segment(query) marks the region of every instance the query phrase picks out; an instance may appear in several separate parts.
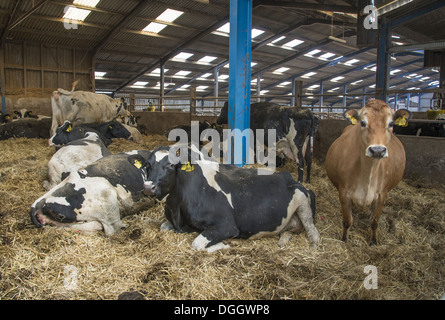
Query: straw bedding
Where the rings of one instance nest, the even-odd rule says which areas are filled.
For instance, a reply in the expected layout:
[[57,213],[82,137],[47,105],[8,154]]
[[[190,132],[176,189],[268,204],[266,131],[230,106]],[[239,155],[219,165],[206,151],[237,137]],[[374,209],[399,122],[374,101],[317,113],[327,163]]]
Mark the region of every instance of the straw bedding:
[[[316,225],[322,237],[318,250],[310,250],[305,234],[294,235],[284,249],[277,246],[278,236],[251,241],[234,239],[225,241],[231,248],[210,254],[193,250],[191,244],[196,234],[177,234],[158,230],[164,220],[162,204],[157,204],[148,210],[124,218],[127,227],[114,236],[106,237],[102,232],[92,235],[80,234],[71,230],[52,227],[36,228],[30,221],[28,214],[31,204],[45,192],[41,185],[47,176],[47,164],[54,151],[45,140],[19,138],[0,142],[0,177],[0,299],[114,299],[123,298],[166,299],[438,299],[445,291],[445,205],[443,201],[444,186],[434,188],[411,181],[402,181],[397,188],[390,192],[378,229],[378,246],[369,247],[369,212],[355,212],[349,243],[341,242],[341,217],[337,193],[327,177],[322,164],[314,162],[312,184],[304,184],[317,194],[317,210]],[[149,149],[169,143],[164,136],[145,136],[142,145],[119,139],[108,147],[114,153],[134,149]],[[366,289],[364,267],[373,264],[377,269],[378,289]],[[288,162],[282,170],[289,170],[296,178],[296,166]]]

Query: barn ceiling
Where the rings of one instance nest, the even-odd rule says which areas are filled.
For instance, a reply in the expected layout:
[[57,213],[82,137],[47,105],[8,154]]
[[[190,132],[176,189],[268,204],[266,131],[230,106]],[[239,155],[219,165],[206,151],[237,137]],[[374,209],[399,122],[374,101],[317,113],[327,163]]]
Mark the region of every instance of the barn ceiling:
[[[0,4],[0,23],[3,37],[7,40],[82,48],[95,52],[96,87],[97,91],[116,92],[130,92],[159,95],[159,69],[162,62],[165,69],[165,96],[187,93],[190,86],[196,87],[198,96],[214,96],[214,72],[218,69],[219,95],[226,96],[228,88],[228,65],[229,39],[227,29],[229,18],[229,0],[125,0],[61,0],[2,0]],[[323,80],[323,91],[333,95],[324,98],[324,104],[341,103],[342,99],[336,95],[343,93],[345,84],[348,93],[374,92],[377,48],[356,48],[357,0],[338,0],[272,1],[258,0],[253,2],[253,28],[255,33],[252,42],[252,97],[256,95],[257,79],[260,79],[261,93],[267,95],[288,95],[291,91],[291,81],[295,79],[304,81],[305,104],[317,103],[320,98],[308,95],[318,93]],[[414,13],[437,1],[414,0],[410,1],[376,1],[389,9],[379,19],[394,19],[413,14],[410,19],[393,30],[392,37],[393,45],[445,40],[444,24],[445,6],[417,17]],[[391,61],[391,89],[417,89],[433,88],[438,85],[439,71],[423,67],[423,51],[403,51],[393,54]],[[75,8],[71,14],[85,14],[83,20],[68,20],[66,14]],[[361,102],[361,98],[348,97],[348,104]]]

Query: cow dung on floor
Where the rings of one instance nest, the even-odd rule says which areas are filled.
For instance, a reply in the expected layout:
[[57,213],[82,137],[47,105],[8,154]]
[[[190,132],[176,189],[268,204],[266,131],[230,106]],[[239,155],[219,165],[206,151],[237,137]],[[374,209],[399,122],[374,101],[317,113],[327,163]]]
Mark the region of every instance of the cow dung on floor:
[[[445,291],[443,279],[445,272],[445,205],[443,201],[444,187],[435,188],[412,181],[403,181],[390,193],[379,224],[378,246],[369,247],[369,212],[355,212],[349,240],[346,244],[341,241],[341,213],[336,190],[329,181],[322,164],[314,160],[312,183],[308,185],[317,195],[317,211],[316,224],[321,236],[321,242],[316,252],[310,249],[305,234],[293,235],[288,245],[283,248],[277,246],[278,236],[256,240],[227,240],[231,248],[210,254],[206,252],[193,250],[191,244],[197,234],[178,234],[171,232],[160,232],[159,228],[164,219],[162,204],[157,204],[149,210],[124,218],[127,228],[109,238],[102,233],[91,235],[80,234],[72,230],[51,227],[37,228],[31,223],[28,214],[31,204],[46,191],[41,186],[47,175],[47,163],[54,153],[45,140],[20,138],[0,142],[2,153],[0,160],[0,299],[117,299],[124,292],[139,292],[138,298],[151,299],[405,299],[439,299]],[[137,149],[151,149],[169,143],[164,136],[144,136],[141,145],[125,140],[114,141],[108,148],[113,153]],[[377,289],[370,289],[365,280],[369,274],[364,272],[366,266],[375,266],[377,271]],[[296,165],[288,161],[283,170],[290,171],[295,179],[297,175]]]

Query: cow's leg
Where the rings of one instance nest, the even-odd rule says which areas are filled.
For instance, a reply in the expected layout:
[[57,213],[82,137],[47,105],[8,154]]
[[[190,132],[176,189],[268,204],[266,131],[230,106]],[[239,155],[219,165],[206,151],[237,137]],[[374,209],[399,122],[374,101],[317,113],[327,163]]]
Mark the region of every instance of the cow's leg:
[[371,210],[371,238],[370,245],[377,245],[376,234],[379,219],[384,205],[385,199],[382,195],[378,195],[380,196],[372,203]]
[[306,178],[306,182],[309,183],[310,183],[310,177],[312,164],[313,154],[313,140],[312,136],[308,136],[305,142],[304,155],[306,163],[307,169]]
[[346,242],[347,241],[348,231],[350,227],[351,227],[353,222],[352,211],[352,202],[350,198],[348,197],[347,192],[346,190],[340,190],[339,193],[339,197],[342,209],[343,219],[343,232],[342,241]]
[[222,243],[223,240],[235,237],[239,234],[239,231],[234,222],[235,221],[227,221],[227,219],[217,219],[218,223],[213,225],[208,226],[199,236],[194,239],[192,245],[195,250],[200,250],[205,249],[209,252],[213,252],[222,249],[230,248]]
[[[314,224],[313,215],[312,209],[310,203],[307,201],[305,196],[299,197],[294,196],[293,200],[290,205],[294,202],[294,205],[298,206],[295,212],[304,228],[307,237],[312,248],[317,248],[318,244],[320,240],[320,235],[317,229]],[[298,228],[298,223],[294,226]],[[299,192],[298,190],[295,192]]]

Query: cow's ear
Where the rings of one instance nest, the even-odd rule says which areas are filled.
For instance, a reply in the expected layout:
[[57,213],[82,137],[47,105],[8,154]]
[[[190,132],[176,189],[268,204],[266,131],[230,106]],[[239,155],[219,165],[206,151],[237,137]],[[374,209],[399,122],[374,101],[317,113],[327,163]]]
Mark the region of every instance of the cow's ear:
[[354,125],[360,122],[360,117],[356,109],[350,109],[346,111],[345,111],[343,115],[352,125]]
[[405,109],[400,109],[396,111],[394,115],[394,125],[404,127],[408,126],[408,122],[407,120],[411,119],[412,115],[412,114],[409,110]]
[[128,160],[132,165],[138,169],[140,169],[147,166],[147,162],[146,159],[139,155],[133,155],[129,157]]

